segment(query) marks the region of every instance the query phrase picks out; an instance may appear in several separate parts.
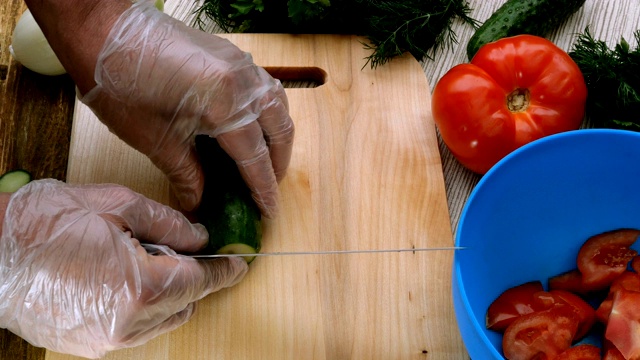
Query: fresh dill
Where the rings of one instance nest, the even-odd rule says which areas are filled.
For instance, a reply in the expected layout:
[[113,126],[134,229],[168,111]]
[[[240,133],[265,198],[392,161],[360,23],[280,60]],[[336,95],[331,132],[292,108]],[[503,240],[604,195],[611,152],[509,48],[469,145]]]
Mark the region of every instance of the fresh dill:
[[569,54],[579,66],[583,74],[588,89],[587,108],[588,119],[594,127],[616,128],[636,131],[640,131],[640,29],[634,33],[635,45],[633,49],[623,37],[611,50],[605,42],[594,38],[587,27],[584,32],[578,36],[577,42]]
[[480,24],[470,16],[471,8],[466,0],[284,0],[203,0],[196,11],[196,22],[201,25],[212,19],[224,32],[267,33],[353,34],[365,37],[369,42],[363,45],[372,52],[366,59],[366,63],[375,68],[406,52],[410,53],[418,60],[432,57],[439,48],[452,46],[458,40],[452,26],[454,21],[458,19],[476,28]]

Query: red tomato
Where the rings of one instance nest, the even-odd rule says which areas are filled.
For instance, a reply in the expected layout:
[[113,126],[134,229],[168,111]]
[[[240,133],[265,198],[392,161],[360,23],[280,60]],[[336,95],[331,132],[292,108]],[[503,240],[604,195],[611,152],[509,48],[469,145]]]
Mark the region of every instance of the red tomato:
[[560,301],[572,307],[579,321],[579,327],[575,336],[574,340],[584,337],[589,331],[596,321],[595,314],[595,310],[592,306],[579,296],[564,290],[551,290],[550,293],[555,297],[560,299]]
[[577,340],[585,336],[596,322],[595,313],[595,309],[579,296],[564,290],[551,290],[550,292],[542,291],[533,295],[534,299],[534,303],[537,302],[539,308],[548,309],[554,306],[570,306],[573,310],[579,323],[579,327],[573,340]]
[[614,279],[627,270],[628,265],[632,258],[637,255],[636,251],[629,248],[636,240],[640,234],[640,230],[634,229],[618,229],[593,236],[588,239],[582,246],[578,253],[577,264],[579,270],[582,275],[582,280],[585,285],[592,287],[606,287],[610,285]]
[[597,287],[585,284],[583,280],[583,277],[579,270],[575,269],[552,277],[548,280],[549,289],[552,290],[556,289],[561,290],[565,290],[577,294],[586,295],[592,292],[605,289],[607,286],[601,287]]
[[472,171],[482,174],[507,154],[525,144],[545,136],[564,131],[578,129],[584,117],[587,91],[583,76],[579,68],[567,53],[546,39],[530,35],[520,35],[502,39],[484,46],[480,49],[469,64],[461,64],[452,68],[439,80],[434,89],[432,99],[432,111],[435,122],[445,143],[460,163]]
[[503,352],[506,359],[513,360],[525,360],[554,358],[569,348],[578,328],[578,321],[571,307],[565,306],[554,306],[549,309],[535,312],[521,316],[514,321],[506,330],[503,337]]
[[610,292],[614,292],[620,289],[624,289],[634,291],[640,291],[640,274],[630,271],[625,271],[613,281],[610,288]]
[[636,256],[632,259],[631,264],[631,268],[635,271],[639,273],[640,273],[640,256]]
[[630,271],[624,271],[621,275],[616,278],[611,285],[607,296],[601,303],[596,311],[596,316],[597,320],[605,324],[607,323],[609,315],[613,306],[613,299],[617,291],[621,289],[640,292],[640,274]]
[[624,357],[616,347],[609,341],[605,339],[604,338],[603,345],[604,352],[603,355],[602,360],[626,360]]
[[602,301],[596,310],[596,320],[604,324],[607,324],[609,316],[611,312],[613,304],[613,300],[612,297],[607,297],[606,299]]
[[568,349],[556,357],[555,359],[560,360],[601,360],[601,349],[595,345],[585,344],[580,345],[574,346]]
[[505,290],[499,297],[495,299],[489,307],[486,316],[486,324],[487,328],[496,331],[504,331],[514,320],[522,315],[534,312],[539,309],[534,307],[534,294],[543,290],[543,284],[539,281],[531,281]]
[[640,292],[620,288],[616,292],[613,299],[613,306],[606,326],[605,337],[618,349],[625,359],[630,360],[636,360],[640,359],[640,305]]

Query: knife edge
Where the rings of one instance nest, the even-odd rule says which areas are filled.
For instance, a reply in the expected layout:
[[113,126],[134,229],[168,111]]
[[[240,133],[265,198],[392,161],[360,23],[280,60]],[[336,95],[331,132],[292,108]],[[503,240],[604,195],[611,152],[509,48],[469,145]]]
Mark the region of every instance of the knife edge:
[[233,257],[276,256],[316,255],[330,255],[353,254],[391,253],[425,252],[428,251],[447,251],[464,250],[468,247],[431,247],[427,248],[392,249],[384,249],[376,250],[378,249],[358,250],[338,250],[316,251],[298,251],[276,252],[271,252],[247,254],[214,254],[208,255],[200,254],[186,255],[186,256],[197,259],[199,259]]

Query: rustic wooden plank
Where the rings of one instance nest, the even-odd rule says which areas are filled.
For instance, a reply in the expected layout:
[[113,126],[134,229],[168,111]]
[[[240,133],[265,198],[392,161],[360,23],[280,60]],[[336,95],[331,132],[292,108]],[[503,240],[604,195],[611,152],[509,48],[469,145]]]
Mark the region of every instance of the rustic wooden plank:
[[[8,49],[16,22],[26,7],[22,0],[3,0],[0,4],[0,173],[17,168],[29,170],[37,178],[53,178],[65,180],[75,91],[73,83],[68,76],[47,77],[32,72],[24,68],[12,59]],[[4,329],[0,329],[0,360],[38,360],[44,358],[45,350],[32,346],[17,336]]]
[[75,89],[72,80],[66,75],[54,77],[39,75],[21,66],[12,59],[8,50],[11,40],[11,35],[17,18],[25,9],[22,0],[12,0],[5,3],[0,9],[1,22],[0,43],[1,54],[0,63],[4,75],[0,80],[0,144],[0,172],[19,167],[31,171],[36,178],[50,177],[65,180],[66,171]]

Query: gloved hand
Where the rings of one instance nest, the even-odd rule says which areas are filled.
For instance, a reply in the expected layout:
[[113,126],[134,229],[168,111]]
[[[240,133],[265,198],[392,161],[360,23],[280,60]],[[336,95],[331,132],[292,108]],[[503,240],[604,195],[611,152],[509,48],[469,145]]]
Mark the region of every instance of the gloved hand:
[[277,208],[278,181],[284,176],[290,160],[294,131],[294,126],[288,112],[288,101],[281,83],[273,78],[262,68],[256,66],[250,56],[225,39],[190,27],[156,9],[152,0],[139,0],[120,16],[114,25],[98,57],[95,73],[96,87],[80,97],[109,129],[128,144],[145,154],[167,175],[184,210],[193,210],[200,202],[204,179],[194,148],[194,139],[197,134],[207,134],[218,139],[222,147],[236,162],[257,203],[266,217],[273,217]]
[[[8,329],[34,345],[65,353],[92,358],[101,356],[111,350],[139,345],[160,334],[173,330],[188,320],[194,311],[194,302],[213,292],[236,284],[247,272],[247,264],[240,258],[199,261],[178,255],[170,248],[180,251],[195,251],[204,246],[207,240],[206,230],[199,224],[191,225],[182,214],[121,186],[111,185],[72,186],[53,180],[38,180],[26,185],[12,196],[5,214],[0,242],[0,327]],[[139,241],[151,242],[165,254],[156,256],[148,255]]]

